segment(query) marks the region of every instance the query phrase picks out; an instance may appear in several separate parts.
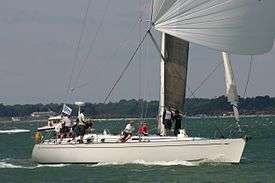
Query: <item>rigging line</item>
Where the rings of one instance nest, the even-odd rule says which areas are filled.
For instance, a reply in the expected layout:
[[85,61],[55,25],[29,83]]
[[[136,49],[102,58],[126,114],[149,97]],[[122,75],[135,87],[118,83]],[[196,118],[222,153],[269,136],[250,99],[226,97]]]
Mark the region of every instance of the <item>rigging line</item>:
[[[154,1],[152,0],[151,4],[150,4],[145,1],[143,5],[140,2],[140,18],[141,16],[139,35],[139,36],[141,40],[141,36],[142,28],[146,30],[146,29],[150,29],[151,25],[152,27],[153,11],[153,5]],[[144,69],[141,69],[143,64],[145,64],[147,63],[143,63],[142,60],[140,60],[140,68],[139,66],[140,72],[139,70],[140,78],[140,95],[140,102],[141,118],[146,118],[147,114],[148,103],[145,99],[146,95],[146,89],[151,88],[149,87],[145,87],[145,85],[142,87],[142,81],[146,81],[146,76],[146,72]],[[143,48],[145,49],[143,50],[141,50],[140,57],[139,59],[145,59],[147,58],[147,50],[148,48],[145,41],[144,45],[145,44]],[[144,24],[141,24],[143,21],[143,17],[147,17],[145,16],[149,14],[147,14],[147,10],[149,10],[148,12],[150,12],[149,15],[150,23],[149,21],[149,26]],[[145,73],[142,74],[142,70],[145,72]],[[143,82],[144,85],[146,82]],[[144,8],[141,7],[144,6]],[[141,10],[144,9],[144,11]],[[147,82],[148,85],[148,80]],[[143,87],[143,91],[142,89]]]
[[[138,98],[140,114],[140,118],[143,118],[143,103],[142,98],[143,98],[141,89],[142,85],[142,74],[141,70],[142,66],[142,51],[141,49],[138,55]],[[140,0],[139,5],[139,10],[138,25],[138,40],[140,43],[142,36],[142,26],[143,16],[142,7],[142,3]]]
[[[187,97],[185,100],[184,108],[186,109],[186,106],[190,104],[190,101],[186,99],[191,99]],[[186,87],[189,93],[190,92],[192,95],[192,90],[191,89],[187,84]],[[193,97],[196,98],[195,94],[194,93]],[[186,93],[186,95],[187,95],[187,94]]]
[[122,78],[125,73],[129,67],[138,51],[142,45],[145,40],[146,37],[150,30],[148,30],[143,37],[135,50],[132,55],[129,61],[124,68],[121,73],[117,80],[115,81],[112,87],[106,96],[103,103],[106,104],[107,99],[108,100],[112,93],[115,88],[119,82]]
[[243,94],[243,98],[246,98],[247,94],[247,90],[250,80],[252,71],[253,61],[253,56],[251,55],[250,59],[249,70],[247,79],[245,89]]
[[87,54],[78,73],[76,79],[74,86],[76,86],[80,77],[81,74],[89,58],[89,57],[93,50],[94,46],[94,45],[98,37],[98,35],[100,32],[100,30],[102,27],[108,11],[110,4],[111,0],[108,0],[106,4],[105,9],[103,13],[102,19],[100,21],[99,26],[98,26],[94,37],[93,38]]
[[146,102],[145,113],[144,111],[145,115],[144,113],[144,118],[147,118],[148,114],[148,112],[149,102],[147,100]]
[[[110,58],[115,58],[119,51],[119,49],[124,48],[125,48],[130,41],[131,39],[129,38],[124,40],[123,40],[116,48],[114,52]],[[94,81],[92,80],[88,80],[88,81],[84,83],[77,86],[74,87],[76,88],[72,88],[71,91],[74,92],[78,89],[85,87],[89,85]],[[133,28],[128,29],[130,30],[128,34],[128,36],[131,35],[132,32],[134,31],[138,24],[135,24],[131,27]]]
[[[144,98],[149,97],[149,88],[153,88],[152,87],[149,82],[148,78],[149,74],[148,72],[149,72],[147,64],[148,64],[148,62],[145,62],[144,70],[145,85],[143,86],[145,86],[143,91],[144,95]],[[147,45],[145,40],[144,51],[144,57],[145,61],[147,60],[151,60],[149,58],[148,51],[149,47],[148,49],[148,44],[147,42]],[[148,111],[148,101],[145,100],[144,118],[145,118],[149,115],[147,115]],[[148,39],[147,41],[148,42]]]
[[194,96],[195,96],[195,95],[197,92],[204,84],[216,71],[223,63],[221,62],[218,63],[220,64],[217,64],[214,68],[206,77],[200,84],[192,93],[191,91],[191,95],[187,98],[190,98]]
[[153,36],[150,30],[150,28],[148,32],[151,39],[155,47],[160,54],[162,60],[163,60],[166,64],[167,60],[164,55],[163,55],[161,50],[156,40]]
[[[157,7],[158,9],[156,9],[158,11],[154,12],[157,16],[159,16],[160,11],[162,10],[163,7],[165,2],[166,2],[164,1],[161,3],[162,4]],[[153,3],[154,3],[154,0],[153,0]],[[153,7],[153,10],[154,10],[154,7]],[[153,13],[152,16],[153,16]],[[153,4],[154,5],[154,4]]]
[[[191,93],[191,96],[193,92],[189,86],[188,85],[186,86],[187,90]],[[196,97],[194,93],[193,97]]]
[[71,87],[73,76],[75,69],[74,70],[79,54],[80,46],[83,38],[85,27],[86,29],[87,21],[88,13],[92,3],[91,4],[92,0],[88,0],[88,4],[86,9],[82,23],[81,29],[79,37],[73,59],[73,63],[71,73],[69,78],[69,82],[67,88],[66,95],[66,99],[71,89]]
[[150,25],[152,25],[153,21],[154,5],[154,0],[151,0],[151,8],[150,21]]

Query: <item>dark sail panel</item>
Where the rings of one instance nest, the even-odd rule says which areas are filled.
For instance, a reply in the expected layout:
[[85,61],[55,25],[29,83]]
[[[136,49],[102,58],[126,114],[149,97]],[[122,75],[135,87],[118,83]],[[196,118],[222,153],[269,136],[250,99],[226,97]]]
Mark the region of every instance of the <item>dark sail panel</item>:
[[170,35],[166,34],[165,37],[165,54],[166,60],[164,68],[164,103],[165,107],[171,106],[175,110],[183,111],[185,102],[186,89],[187,75],[188,57],[189,53],[189,42],[180,39]]

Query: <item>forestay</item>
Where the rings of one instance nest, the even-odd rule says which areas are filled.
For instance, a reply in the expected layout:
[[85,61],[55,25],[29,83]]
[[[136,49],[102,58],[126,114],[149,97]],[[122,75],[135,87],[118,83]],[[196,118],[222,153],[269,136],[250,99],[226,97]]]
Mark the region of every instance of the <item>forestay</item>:
[[230,53],[247,55],[262,54],[271,50],[273,46],[275,25],[274,21],[275,15],[274,6],[275,8],[275,0],[154,0],[153,11],[153,16],[152,16],[155,29],[162,32],[172,35],[185,40],[225,52]]

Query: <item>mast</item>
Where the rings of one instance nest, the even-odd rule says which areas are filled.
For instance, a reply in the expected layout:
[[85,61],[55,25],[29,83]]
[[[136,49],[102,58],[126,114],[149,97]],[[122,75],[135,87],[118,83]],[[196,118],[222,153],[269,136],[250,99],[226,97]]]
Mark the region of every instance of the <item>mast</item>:
[[74,103],[76,104],[75,105],[79,106],[78,107],[78,117],[81,112],[81,106],[84,106],[86,104],[83,102],[78,101]]
[[[165,106],[164,101],[165,97],[164,84],[165,86],[164,81],[165,81],[164,79],[165,59],[164,61],[162,56],[161,58],[160,67],[160,96],[159,107],[158,124],[158,128],[160,135],[165,135],[165,131],[163,123],[163,114]],[[165,57],[165,33],[162,33],[161,46],[161,55]]]
[[236,123],[240,131],[239,119],[238,102],[239,98],[238,97],[237,88],[235,82],[232,65],[231,62],[229,54],[225,52],[222,52],[223,62],[224,63],[225,77],[226,89],[226,93],[228,100],[232,106],[233,108],[234,116],[236,120]]

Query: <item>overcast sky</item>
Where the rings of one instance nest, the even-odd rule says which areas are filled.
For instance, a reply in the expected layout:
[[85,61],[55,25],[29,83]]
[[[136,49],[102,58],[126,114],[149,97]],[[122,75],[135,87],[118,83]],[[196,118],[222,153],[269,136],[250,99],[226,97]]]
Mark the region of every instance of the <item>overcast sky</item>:
[[[72,102],[78,100],[89,102],[103,102],[106,92],[119,75],[125,65],[128,61],[139,40],[139,36],[144,34],[146,23],[146,12],[150,9],[145,6],[146,0],[137,1],[121,0],[111,0],[102,27],[100,25],[108,0],[91,0],[91,5],[78,59],[72,72],[73,62],[77,43],[81,30],[84,11],[88,4],[88,0],[7,0],[0,0],[0,103],[9,104],[64,102]],[[128,70],[111,97],[111,101],[117,101],[121,99],[142,98],[149,100],[159,99],[159,56],[150,40],[146,40],[140,53]],[[265,95],[275,96],[274,78],[275,74],[275,48],[270,53],[254,57],[251,79],[248,88],[248,96]],[[221,60],[220,52],[196,45],[191,44],[188,78],[188,96]],[[200,97],[213,97],[223,95],[225,88],[223,70],[222,65],[195,96]],[[239,93],[243,95],[248,73],[250,56],[233,56],[232,60]],[[76,90],[69,98],[65,98],[66,88],[72,73],[72,87],[84,86]],[[83,61],[91,44],[93,48],[87,62]],[[142,26],[138,26],[138,18],[142,9],[143,21]],[[76,78],[83,66],[78,82]],[[97,39],[94,37],[99,28]],[[158,32],[154,35],[159,38]]]

